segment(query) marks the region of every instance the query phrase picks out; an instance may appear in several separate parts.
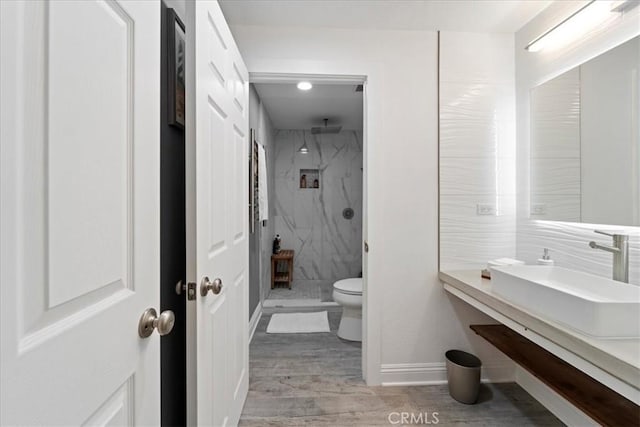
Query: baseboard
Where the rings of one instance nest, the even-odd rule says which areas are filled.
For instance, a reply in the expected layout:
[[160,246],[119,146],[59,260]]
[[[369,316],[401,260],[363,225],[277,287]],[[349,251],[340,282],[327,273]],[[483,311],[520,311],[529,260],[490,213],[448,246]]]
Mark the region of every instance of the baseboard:
[[[385,386],[427,385],[436,384],[443,384],[447,382],[446,364],[443,362],[435,363],[393,364],[383,364],[380,370],[381,384]],[[495,383],[502,382],[513,382],[515,379],[515,365],[509,361],[503,364],[487,365],[482,365],[482,381]]]
[[600,425],[553,390],[522,368],[516,367],[516,382],[533,397],[564,423],[569,426],[596,426]]
[[254,335],[255,331],[257,327],[262,314],[262,303],[258,303],[250,319],[249,324],[249,343],[250,343]]

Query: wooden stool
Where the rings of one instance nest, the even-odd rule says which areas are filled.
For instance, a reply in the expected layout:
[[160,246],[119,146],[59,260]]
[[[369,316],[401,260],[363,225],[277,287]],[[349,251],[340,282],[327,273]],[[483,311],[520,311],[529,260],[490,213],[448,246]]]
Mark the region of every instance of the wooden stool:
[[[293,272],[293,265],[294,251],[283,249],[279,253],[271,255],[271,289],[274,289],[276,283],[283,283],[287,284],[288,288],[291,289],[292,276]],[[286,269],[278,271],[278,265],[285,264],[286,262]]]

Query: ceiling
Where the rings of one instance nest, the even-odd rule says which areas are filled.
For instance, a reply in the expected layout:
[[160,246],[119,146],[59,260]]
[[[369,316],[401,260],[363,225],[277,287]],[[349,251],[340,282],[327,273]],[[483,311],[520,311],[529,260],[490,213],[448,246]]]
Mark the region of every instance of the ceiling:
[[285,26],[296,27],[321,27],[351,29],[405,30],[429,30],[514,33],[552,2],[547,0],[330,0],[221,0],[220,4],[227,21],[232,25]]
[[336,84],[315,84],[311,90],[307,91],[298,90],[295,84],[285,83],[259,83],[254,86],[270,117],[275,129],[309,129],[315,126],[324,126],[323,118],[329,118],[328,126],[341,126],[347,130],[361,130],[363,117],[363,99],[362,92],[355,92],[356,85]]
[[[231,26],[242,25],[391,30],[429,30],[512,33],[518,30],[553,1],[547,0],[241,0],[219,0],[226,19]],[[342,125],[344,129],[361,129],[363,116],[362,93],[356,93],[354,85],[316,85],[308,92],[299,91],[294,84],[255,84],[256,89],[268,112],[276,129],[308,129],[314,126],[322,126],[324,118],[330,118],[329,125]]]

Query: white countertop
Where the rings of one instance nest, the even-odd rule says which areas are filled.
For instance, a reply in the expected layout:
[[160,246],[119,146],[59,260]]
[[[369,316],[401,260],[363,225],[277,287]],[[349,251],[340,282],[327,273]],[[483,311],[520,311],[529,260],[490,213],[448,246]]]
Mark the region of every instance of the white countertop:
[[457,271],[439,272],[439,279],[499,313],[603,370],[622,381],[640,390],[640,339],[602,339],[589,336],[547,318],[541,316],[525,308],[513,304],[493,292],[491,280],[481,278],[479,270],[461,270]]

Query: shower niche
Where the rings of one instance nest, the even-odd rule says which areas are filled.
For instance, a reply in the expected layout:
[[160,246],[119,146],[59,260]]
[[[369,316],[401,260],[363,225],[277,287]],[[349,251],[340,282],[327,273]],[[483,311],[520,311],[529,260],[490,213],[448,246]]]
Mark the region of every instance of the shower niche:
[[320,188],[320,176],[319,169],[300,169],[299,178],[299,189],[316,189]]

